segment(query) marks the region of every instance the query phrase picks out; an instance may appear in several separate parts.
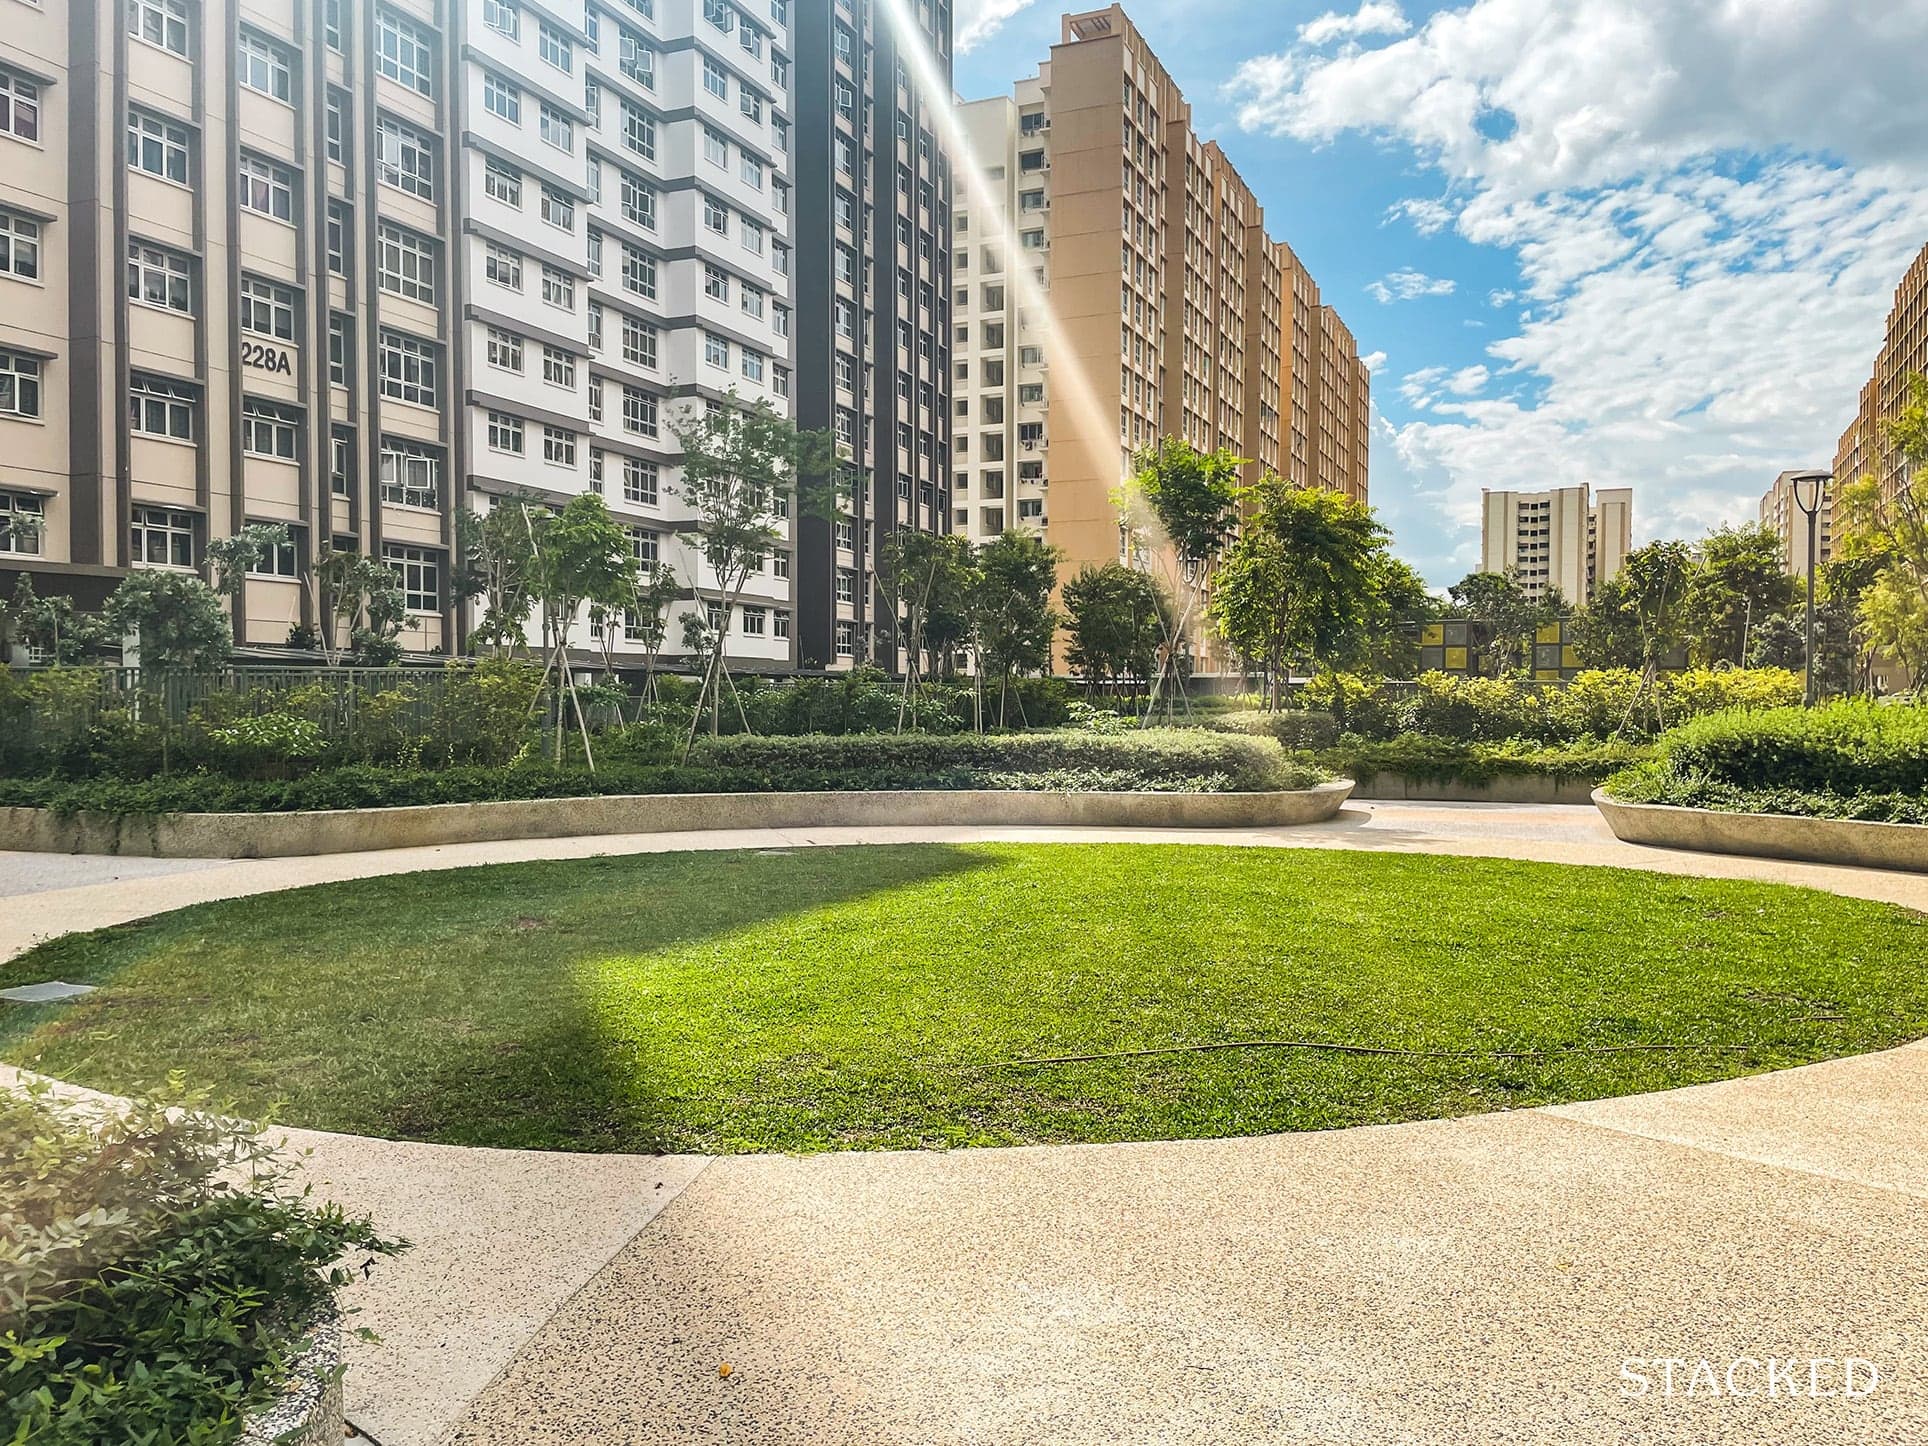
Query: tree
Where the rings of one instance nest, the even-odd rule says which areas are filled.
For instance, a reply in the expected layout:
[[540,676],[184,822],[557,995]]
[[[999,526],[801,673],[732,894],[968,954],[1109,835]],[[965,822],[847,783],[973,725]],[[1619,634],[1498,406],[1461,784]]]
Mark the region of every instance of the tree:
[[71,597],[61,594],[38,596],[29,573],[19,574],[11,604],[0,603],[0,666],[7,661],[5,644],[15,640],[58,664],[74,663],[107,644],[100,617],[79,613]]
[[526,622],[533,605],[531,589],[535,568],[531,531],[527,519],[530,509],[547,510],[533,495],[520,494],[497,501],[485,515],[465,509],[456,514],[457,562],[451,580],[451,597],[458,605],[480,597],[483,601],[483,616],[471,635],[472,644],[507,653],[527,646]]
[[[570,633],[585,603],[613,609],[625,605],[633,595],[634,557],[630,535],[611,516],[599,493],[586,492],[573,495],[560,511],[520,506],[532,561],[528,582],[542,617],[545,652],[543,679],[545,685],[553,669],[574,710],[589,768],[595,767],[586,719],[567,657]],[[561,761],[563,728],[559,692],[555,734],[555,759]]]
[[1872,560],[1878,571],[1860,598],[1859,617],[1870,643],[1903,663],[1919,683],[1921,665],[1928,661],[1928,378],[1916,373],[1907,379],[1907,398],[1898,413],[1882,425],[1876,468],[1844,484],[1837,500],[1837,557]]
[[907,716],[915,727],[916,690],[927,650],[934,663],[952,649],[963,629],[970,570],[969,545],[965,538],[903,528],[890,533],[875,557],[877,583],[889,605],[896,637],[907,652],[896,729],[902,733]]
[[[694,513],[696,534],[726,625],[751,577],[761,570],[764,558],[784,539],[780,521],[794,511],[834,512],[839,479],[828,433],[801,431],[764,399],[746,405],[733,390],[726,402],[692,406],[670,423],[683,454],[680,494]],[[719,730],[722,689],[729,684],[722,638],[709,650],[685,752],[691,746],[707,700],[713,736]],[[706,591],[697,578],[699,597]]]
[[1272,707],[1280,706],[1293,661],[1304,659],[1316,670],[1332,668],[1364,651],[1365,633],[1379,604],[1386,532],[1366,506],[1339,492],[1294,486],[1269,473],[1249,490],[1244,526],[1222,558],[1215,580],[1212,610],[1219,633],[1249,658],[1260,660],[1267,674]]
[[1751,631],[1755,625],[1793,605],[1799,584],[1785,569],[1780,534],[1765,525],[1723,526],[1701,542],[1683,600],[1684,624],[1692,660],[1703,667],[1721,663],[1742,664],[1748,656]]
[[1059,617],[1050,604],[1061,552],[1029,532],[1008,531],[977,549],[970,610],[979,677],[994,675],[998,680],[998,720],[1004,723],[1011,681],[1017,674],[1048,668]]
[[1537,628],[1562,616],[1567,609],[1564,600],[1555,589],[1539,599],[1531,598],[1513,576],[1487,572],[1472,573],[1448,589],[1454,615],[1469,620],[1487,641],[1495,666],[1510,672],[1524,669]]
[[[1168,719],[1172,710],[1167,684],[1184,696],[1179,660],[1204,595],[1207,570],[1222,550],[1235,525],[1239,499],[1239,470],[1245,463],[1225,449],[1203,454],[1182,438],[1166,437],[1157,446],[1140,450],[1133,458],[1134,475],[1123,490],[1122,509],[1128,528],[1154,563],[1172,573],[1168,593],[1178,598],[1178,608],[1166,618],[1165,645],[1144,718],[1148,725],[1161,695],[1165,697]],[[1148,533],[1153,545],[1142,546]]]
[[1086,566],[1061,589],[1069,637],[1066,656],[1070,666],[1082,676],[1088,697],[1099,688],[1114,689],[1122,681],[1151,678],[1171,611],[1170,598],[1151,575],[1114,561],[1099,567]]
[[117,633],[138,635],[142,668],[188,671],[210,671],[223,665],[232,647],[232,633],[218,593],[195,574],[162,569],[139,569],[127,575],[106,602],[105,617]]
[[644,646],[645,668],[642,702],[648,704],[656,701],[656,668],[662,645],[667,635],[669,611],[682,594],[683,585],[672,567],[660,564],[643,570],[635,586],[629,609],[633,635]]
[[326,665],[335,666],[342,658],[341,637],[346,634],[348,648],[364,666],[388,666],[400,657],[399,635],[406,612],[405,596],[396,569],[381,561],[353,551],[338,551],[325,543],[307,577],[312,611],[318,622],[318,638]]
[[1365,662],[1371,671],[1382,677],[1408,678],[1418,669],[1420,626],[1441,616],[1445,606],[1415,569],[1402,560],[1384,552],[1380,560],[1379,575],[1376,582],[1374,615],[1367,625],[1368,643]]

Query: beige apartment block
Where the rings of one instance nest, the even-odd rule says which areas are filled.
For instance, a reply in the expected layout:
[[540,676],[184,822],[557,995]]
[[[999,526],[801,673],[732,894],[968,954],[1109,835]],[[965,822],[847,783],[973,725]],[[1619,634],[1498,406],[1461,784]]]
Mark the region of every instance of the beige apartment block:
[[[1791,479],[1799,474],[1792,470],[1780,473],[1760,500],[1759,521],[1779,536],[1783,565],[1790,575],[1806,579],[1808,563],[1808,518],[1798,505]],[[1834,490],[1824,488],[1814,521],[1816,562],[1824,565],[1832,559]]]
[[[1288,246],[1269,237],[1262,207],[1223,149],[1193,132],[1189,104],[1122,7],[1064,16],[1060,38],[1036,76],[1019,81],[1012,94],[962,106],[962,126],[989,193],[960,199],[954,218],[953,525],[980,542],[1014,526],[1038,531],[1065,553],[1064,574],[1130,556],[1115,497],[1138,449],[1175,435],[1203,449],[1225,448],[1248,460],[1250,478],[1265,472],[1366,498],[1370,382],[1353,337]],[[1027,305],[1028,277],[1040,284],[1044,303]]]
[[1839,439],[1833,468],[1837,487],[1872,472],[1890,494],[1903,479],[1903,460],[1884,442],[1882,426],[1898,417],[1907,399],[1910,376],[1928,376],[1928,248],[1925,244],[1899,282],[1870,378],[1860,393],[1855,416]]
[[1631,488],[1604,488],[1594,493],[1585,484],[1534,492],[1483,490],[1482,571],[1512,576],[1529,596],[1538,600],[1554,592],[1571,604],[1580,605],[1592,597],[1596,587],[1618,574],[1631,547]]

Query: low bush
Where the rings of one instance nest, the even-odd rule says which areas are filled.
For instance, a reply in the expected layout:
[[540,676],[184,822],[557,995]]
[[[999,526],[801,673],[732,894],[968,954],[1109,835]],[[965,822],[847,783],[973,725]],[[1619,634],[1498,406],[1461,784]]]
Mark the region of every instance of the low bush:
[[312,1329],[335,1311],[335,1289],[350,1278],[344,1252],[388,1254],[404,1247],[335,1205],[316,1203],[291,1182],[292,1165],[268,1146],[259,1128],[221,1118],[176,1085],[154,1097],[99,1108],[60,1104],[42,1087],[0,1089],[0,1360],[0,1416],[7,1441],[79,1446],[110,1442],[222,1443],[238,1440],[246,1413],[270,1401],[290,1378]]
[[1319,749],[1331,747],[1339,741],[1341,731],[1337,718],[1330,713],[1308,710],[1282,709],[1274,711],[1249,710],[1208,715],[1200,720],[1201,726],[1212,730],[1273,738],[1289,749]]
[[1861,821],[1928,825],[1928,800],[1918,795],[1860,792],[1845,794],[1784,788],[1742,788],[1705,778],[1675,775],[1657,760],[1614,774],[1605,784],[1606,791],[1618,801],[1736,812],[1789,815]]
[[1524,775],[1597,783],[1652,754],[1650,744],[1586,741],[1578,743],[1541,745],[1516,741],[1492,744],[1420,735],[1407,735],[1384,742],[1347,737],[1334,747],[1316,751],[1312,756],[1317,765],[1364,783],[1383,774],[1422,781],[1484,783],[1503,776]]

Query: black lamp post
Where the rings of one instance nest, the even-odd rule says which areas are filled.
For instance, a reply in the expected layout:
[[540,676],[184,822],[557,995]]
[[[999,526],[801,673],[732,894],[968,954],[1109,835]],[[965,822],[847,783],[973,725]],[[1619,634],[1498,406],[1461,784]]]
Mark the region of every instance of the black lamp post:
[[1811,707],[1815,704],[1815,672],[1816,586],[1818,516],[1833,474],[1823,471],[1805,471],[1793,474],[1789,480],[1795,503],[1807,520],[1805,654],[1804,706]]

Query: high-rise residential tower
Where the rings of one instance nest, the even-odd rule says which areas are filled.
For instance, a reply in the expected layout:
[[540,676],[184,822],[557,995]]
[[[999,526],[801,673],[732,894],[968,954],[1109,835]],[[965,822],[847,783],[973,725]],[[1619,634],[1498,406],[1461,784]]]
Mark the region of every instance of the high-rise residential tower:
[[1883,424],[1897,418],[1908,400],[1910,377],[1928,376],[1928,246],[1923,247],[1899,281],[1870,378],[1860,394],[1855,416],[1839,440],[1833,468],[1837,488],[1871,471],[1890,493],[1902,479],[1902,459],[1887,446],[1882,435]]
[[1555,591],[1570,604],[1581,605],[1593,596],[1596,587],[1617,575],[1631,546],[1631,488],[1604,488],[1592,493],[1585,484],[1532,492],[1483,490],[1482,571],[1512,576],[1528,596],[1537,600]]
[[800,426],[832,432],[844,482],[835,515],[813,507],[796,521],[800,665],[841,668],[866,659],[894,669],[904,662],[876,588],[875,563],[888,537],[901,528],[937,533],[949,530],[951,168],[938,137],[933,108],[949,105],[951,19],[947,0],[793,0],[797,50],[794,226],[798,288],[794,401]]

